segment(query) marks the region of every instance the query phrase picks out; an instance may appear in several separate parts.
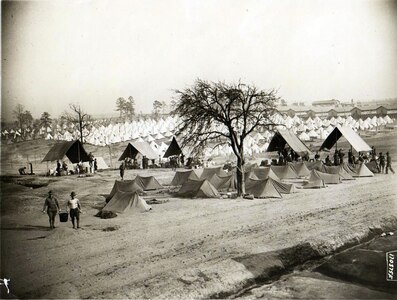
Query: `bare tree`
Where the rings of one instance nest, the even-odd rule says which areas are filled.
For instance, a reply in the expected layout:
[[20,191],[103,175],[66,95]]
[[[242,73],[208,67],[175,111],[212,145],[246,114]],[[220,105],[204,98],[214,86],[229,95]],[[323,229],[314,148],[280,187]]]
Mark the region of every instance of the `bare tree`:
[[26,138],[28,133],[31,132],[32,126],[33,128],[34,119],[30,111],[26,110],[25,109],[23,105],[19,104],[17,104],[13,112],[13,113],[15,117],[15,123],[16,127],[20,130],[21,136],[24,140]]
[[84,143],[84,139],[87,135],[83,135],[83,130],[89,126],[92,120],[91,116],[85,112],[81,109],[80,105],[74,104],[69,104],[69,108],[74,112],[74,114],[66,113],[64,115],[65,118],[70,122],[78,126],[79,131],[80,135],[80,139],[81,143]]
[[178,100],[175,106],[173,113],[179,116],[181,121],[178,126],[177,135],[181,136],[182,146],[189,145],[194,145],[196,150],[204,147],[210,142],[215,143],[215,147],[224,144],[229,144],[237,159],[237,191],[239,196],[245,193],[244,174],[244,142],[247,136],[257,129],[262,128],[272,130],[273,126],[280,125],[273,122],[272,117],[276,112],[276,105],[280,98],[276,94],[275,89],[267,90],[258,90],[255,86],[247,85],[242,83],[234,84],[228,84],[220,82],[216,83],[209,82],[198,79],[192,87],[181,91],[175,90]]
[[25,109],[23,105],[19,104],[17,104],[13,112],[14,116],[15,116],[17,125],[18,125],[19,129],[22,129],[23,125],[24,113],[24,109]]

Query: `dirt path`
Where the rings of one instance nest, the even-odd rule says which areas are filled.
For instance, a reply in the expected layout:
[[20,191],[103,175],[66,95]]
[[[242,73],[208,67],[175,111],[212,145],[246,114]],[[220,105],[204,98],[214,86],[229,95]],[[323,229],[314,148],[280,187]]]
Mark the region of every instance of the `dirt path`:
[[[326,254],[341,246],[347,241],[361,236],[371,227],[377,227],[397,220],[397,189],[394,176],[379,175],[372,178],[362,178],[319,190],[300,190],[298,194],[284,195],[282,199],[233,200],[227,199],[171,199],[166,203],[153,206],[152,212],[119,216],[114,219],[102,220],[92,216],[97,212],[91,206],[102,201],[100,194],[109,192],[114,179],[112,175],[103,174],[95,178],[87,180],[68,179],[51,183],[49,187],[32,190],[24,190],[9,198],[23,202],[16,212],[2,215],[2,273],[12,279],[13,293],[21,297],[72,298],[201,298],[234,289],[256,275],[234,259],[244,255],[261,253],[295,245],[301,242],[308,242],[318,245]],[[40,213],[43,193],[50,188],[65,194],[70,183],[81,197],[86,212],[82,217],[83,228],[77,231],[72,229],[70,223],[59,223],[54,231],[47,230],[47,216]],[[162,174],[162,181],[168,181],[167,174]],[[109,226],[117,230],[105,231]],[[98,195],[85,198],[87,194]],[[2,202],[7,201],[3,194]]]

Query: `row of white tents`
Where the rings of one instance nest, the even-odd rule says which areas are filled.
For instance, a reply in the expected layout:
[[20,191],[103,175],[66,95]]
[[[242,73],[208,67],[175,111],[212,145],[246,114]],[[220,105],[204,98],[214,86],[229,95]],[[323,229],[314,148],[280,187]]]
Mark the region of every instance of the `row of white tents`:
[[[177,125],[179,121],[177,117],[168,116],[167,118],[141,120],[121,123],[111,123],[107,124],[100,120],[95,121],[82,131],[87,143],[99,146],[104,146],[132,140],[140,142],[144,141],[148,142],[156,153],[161,156],[165,153],[168,145],[164,143],[169,141],[175,133]],[[277,129],[291,129],[302,141],[309,141],[315,139],[324,140],[336,125],[346,126],[350,127],[356,131],[375,130],[380,126],[393,123],[393,120],[388,116],[355,120],[351,116],[326,119],[322,119],[318,117],[304,120],[297,116],[293,117],[288,116],[274,115],[272,120],[276,123],[285,125],[277,127]],[[73,124],[66,124],[60,125],[58,124],[52,128],[40,128],[40,133],[44,138],[48,140],[71,141],[79,138],[80,134],[78,128]],[[273,134],[268,131],[257,131],[247,138],[246,143],[246,148],[247,154],[261,153],[266,151],[269,142]],[[204,150],[205,157],[216,156],[221,153],[226,154],[232,154],[231,148],[226,145],[214,149],[210,148]],[[2,130],[2,137],[17,137],[21,135],[21,130]]]

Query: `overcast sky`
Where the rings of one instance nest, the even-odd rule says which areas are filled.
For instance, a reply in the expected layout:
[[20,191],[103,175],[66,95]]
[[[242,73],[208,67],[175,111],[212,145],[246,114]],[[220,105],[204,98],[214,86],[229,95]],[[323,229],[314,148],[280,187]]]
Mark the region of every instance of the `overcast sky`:
[[37,117],[45,110],[56,116],[63,112],[71,102],[79,103],[91,114],[106,114],[115,110],[115,100],[121,96],[126,98],[131,95],[135,98],[137,111],[151,112],[153,100],[171,101],[174,89],[181,89],[192,84],[196,78],[229,82],[241,80],[253,84],[262,89],[277,88],[280,96],[290,102],[329,99],[377,99],[397,97],[397,1],[370,0],[345,1],[241,1],[169,0],[146,1],[68,1],[2,3],[2,88],[3,118],[9,117],[16,103],[21,103]]

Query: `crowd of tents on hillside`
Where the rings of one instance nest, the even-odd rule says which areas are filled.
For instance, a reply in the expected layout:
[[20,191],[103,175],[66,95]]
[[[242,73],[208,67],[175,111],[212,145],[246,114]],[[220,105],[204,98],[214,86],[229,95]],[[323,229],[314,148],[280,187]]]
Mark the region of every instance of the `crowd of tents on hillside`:
[[[168,147],[167,142],[175,135],[179,117],[169,116],[165,118],[128,121],[122,123],[112,122],[108,120],[94,120],[83,129],[83,139],[85,143],[91,144],[97,146],[103,146],[115,144],[128,141],[141,142],[147,142],[158,156],[163,157]],[[369,117],[364,120],[360,119],[356,120],[352,116],[327,119],[322,119],[318,117],[304,119],[297,116],[292,117],[278,114],[274,114],[273,118],[274,123],[283,125],[276,129],[291,129],[302,141],[309,141],[313,139],[317,139],[324,140],[336,125],[351,127],[354,131],[371,131],[388,124],[392,124],[393,120],[389,116],[379,117]],[[57,123],[47,127],[41,127],[38,133],[33,135],[33,129],[2,129],[1,136],[5,143],[10,143],[37,138],[43,138],[47,140],[64,141],[71,141],[80,139],[80,133],[78,127],[73,123]],[[266,152],[270,141],[273,135],[273,131],[257,131],[247,139],[247,154],[262,153]],[[208,157],[223,154],[232,154],[231,148],[227,146],[223,146],[214,149],[210,148],[205,149],[204,156]]]

